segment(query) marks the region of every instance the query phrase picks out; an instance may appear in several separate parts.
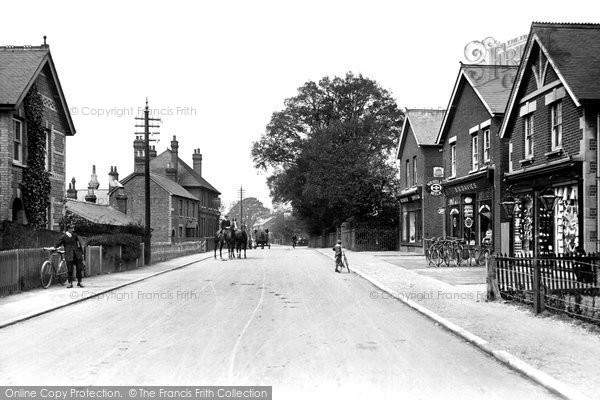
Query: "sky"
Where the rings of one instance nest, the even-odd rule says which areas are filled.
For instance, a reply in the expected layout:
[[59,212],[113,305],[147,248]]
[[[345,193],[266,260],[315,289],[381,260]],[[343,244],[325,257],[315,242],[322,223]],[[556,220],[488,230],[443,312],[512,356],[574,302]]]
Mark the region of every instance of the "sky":
[[564,1],[504,1],[500,2],[456,1],[451,2],[358,0],[244,1],[108,1],[98,2],[70,1],[22,1],[3,4],[0,45],[40,45],[46,35],[77,133],[67,140],[67,182],[76,177],[78,190],[86,188],[94,164],[102,188],[107,188],[110,166],[117,166],[121,179],[132,172],[136,117],[148,98],[154,116],[162,120],[155,145],[159,154],[169,146],[174,135],[178,138],[180,159],[191,165],[193,150],[199,147],[203,156],[203,177],[221,192],[222,203],[227,207],[239,198],[238,191],[242,186],[246,197],[256,197],[268,207],[272,207],[265,175],[254,168],[250,153],[252,143],[260,139],[273,112],[283,108],[285,99],[295,95],[299,87],[309,80],[316,81],[325,76],[342,76],[349,71],[369,77],[391,92],[401,108],[446,108],[461,61],[465,62],[465,47],[468,43],[490,37],[503,42],[528,33],[532,21],[570,22],[600,22],[600,5],[595,1],[570,0],[567,8]]

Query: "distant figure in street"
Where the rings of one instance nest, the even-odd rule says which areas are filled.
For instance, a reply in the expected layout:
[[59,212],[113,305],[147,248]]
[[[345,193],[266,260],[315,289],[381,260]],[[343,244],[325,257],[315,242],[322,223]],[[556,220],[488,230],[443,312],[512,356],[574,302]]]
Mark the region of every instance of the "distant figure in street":
[[332,248],[335,253],[335,272],[341,273],[340,268],[342,264],[342,244],[341,240],[338,240],[336,245]]
[[297,243],[297,236],[294,234],[292,237],[292,242],[293,248],[295,248]]
[[64,246],[65,256],[68,272],[68,284],[67,288],[72,288],[74,264],[76,267],[76,277],[78,282],[77,287],[84,287],[82,283],[82,278],[84,266],[83,263],[84,256],[83,249],[83,245],[80,238],[74,231],[74,227],[71,223],[65,226],[65,231],[54,247],[54,250],[60,246]]

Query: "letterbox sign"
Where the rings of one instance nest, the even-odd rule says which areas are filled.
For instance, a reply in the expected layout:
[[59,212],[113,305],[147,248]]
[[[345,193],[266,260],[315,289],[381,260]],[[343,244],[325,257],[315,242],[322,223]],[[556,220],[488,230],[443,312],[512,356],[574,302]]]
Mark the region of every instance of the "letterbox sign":
[[433,176],[436,178],[443,178],[444,176],[444,168],[442,167],[433,167]]

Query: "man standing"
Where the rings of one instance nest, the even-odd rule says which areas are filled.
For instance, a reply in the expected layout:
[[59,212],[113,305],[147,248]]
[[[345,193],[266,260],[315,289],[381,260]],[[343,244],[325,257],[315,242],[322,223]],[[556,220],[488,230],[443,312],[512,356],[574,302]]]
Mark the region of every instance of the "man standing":
[[341,240],[338,240],[336,244],[333,248],[333,250],[335,253],[335,272],[341,273],[340,269],[343,268],[342,265],[342,244]]
[[77,287],[84,287],[82,283],[83,261],[83,245],[80,238],[74,231],[74,227],[72,224],[68,224],[65,228],[65,232],[58,241],[54,247],[55,249],[61,246],[64,246],[65,253],[64,255],[68,270],[68,284],[67,288],[73,288],[73,266],[76,265],[76,277],[78,282]]

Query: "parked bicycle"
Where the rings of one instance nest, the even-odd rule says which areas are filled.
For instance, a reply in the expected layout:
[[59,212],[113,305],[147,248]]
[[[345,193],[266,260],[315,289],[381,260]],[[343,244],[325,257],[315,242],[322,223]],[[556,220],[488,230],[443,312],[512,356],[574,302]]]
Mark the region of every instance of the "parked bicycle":
[[[64,258],[64,251],[56,249],[52,247],[46,247],[43,249],[49,252],[48,258],[42,265],[40,271],[40,280],[43,288],[47,288],[51,285],[54,277],[63,287],[68,279],[68,271],[65,259]],[[58,263],[52,262],[55,254],[59,254],[59,259]]]

